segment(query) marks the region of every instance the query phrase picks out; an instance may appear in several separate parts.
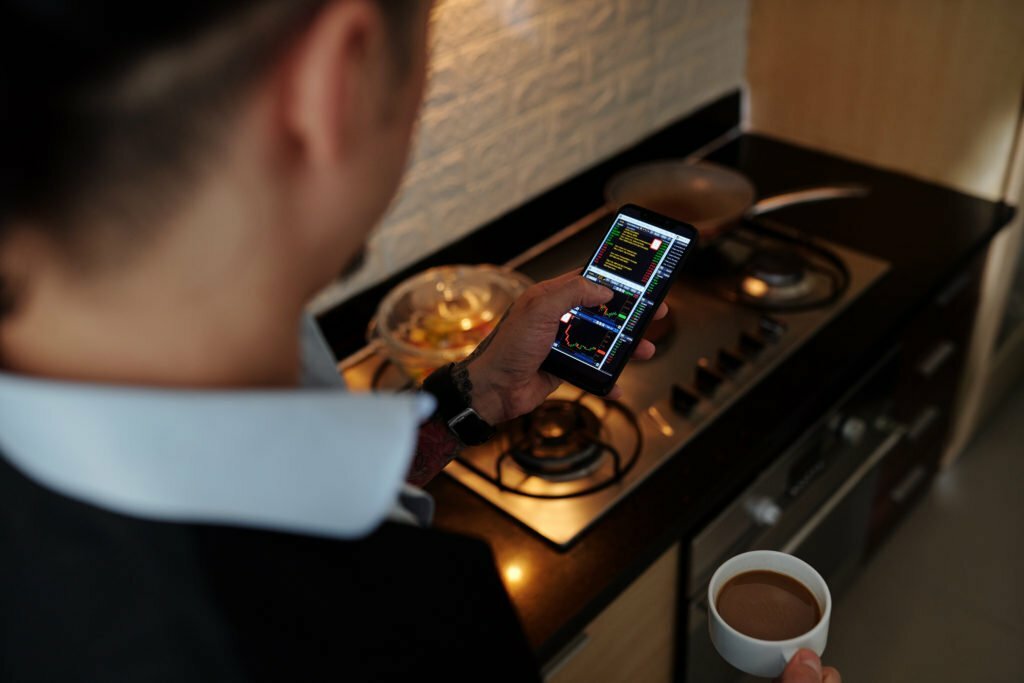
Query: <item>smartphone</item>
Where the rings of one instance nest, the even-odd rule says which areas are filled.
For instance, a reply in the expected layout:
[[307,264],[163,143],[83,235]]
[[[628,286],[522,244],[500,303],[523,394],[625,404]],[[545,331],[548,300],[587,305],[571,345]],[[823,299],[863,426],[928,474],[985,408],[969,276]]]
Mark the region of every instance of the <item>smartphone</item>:
[[626,205],[620,209],[608,232],[583,271],[583,276],[612,290],[614,294],[610,301],[597,307],[577,307],[565,313],[560,321],[558,334],[541,369],[593,394],[604,396],[610,392],[636,347],[697,239],[697,230],[692,226],[634,205]]

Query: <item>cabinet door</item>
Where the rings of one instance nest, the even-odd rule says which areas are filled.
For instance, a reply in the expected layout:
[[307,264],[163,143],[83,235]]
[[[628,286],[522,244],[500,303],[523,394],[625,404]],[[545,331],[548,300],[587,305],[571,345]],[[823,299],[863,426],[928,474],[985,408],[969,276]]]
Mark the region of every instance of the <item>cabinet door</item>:
[[865,0],[837,2],[814,0],[778,0],[751,3],[747,58],[749,130],[920,177],[996,201],[1000,196],[1014,140],[1024,72],[1024,4],[1018,0]]
[[907,426],[907,438],[885,462],[880,472],[869,535],[869,554],[878,548],[895,526],[927,490],[936,472],[941,457],[948,445],[959,385],[962,381],[966,355],[976,311],[985,255],[981,254],[954,276],[934,299],[908,326],[903,339],[901,375],[895,392],[894,417]]
[[585,628],[580,635],[545,667],[545,680],[549,683],[667,683],[672,680],[676,621],[679,546],[675,545],[660,558]]

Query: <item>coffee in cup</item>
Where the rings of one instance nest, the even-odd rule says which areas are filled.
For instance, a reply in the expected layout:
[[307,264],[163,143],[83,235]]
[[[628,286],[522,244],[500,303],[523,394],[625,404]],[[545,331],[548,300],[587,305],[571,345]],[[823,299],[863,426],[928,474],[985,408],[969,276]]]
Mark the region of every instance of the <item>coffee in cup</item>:
[[712,577],[708,587],[709,625],[711,639],[721,656],[733,666],[751,675],[769,678],[779,676],[791,657],[801,648],[808,648],[820,655],[824,652],[831,610],[831,597],[824,579],[807,563],[794,556],[774,551],[752,551],[734,557],[722,564]]
[[716,600],[716,607],[725,622],[741,633],[762,640],[787,640],[809,632],[821,619],[821,609],[811,590],[792,577],[774,571],[753,570],[736,575],[727,581],[719,591]]

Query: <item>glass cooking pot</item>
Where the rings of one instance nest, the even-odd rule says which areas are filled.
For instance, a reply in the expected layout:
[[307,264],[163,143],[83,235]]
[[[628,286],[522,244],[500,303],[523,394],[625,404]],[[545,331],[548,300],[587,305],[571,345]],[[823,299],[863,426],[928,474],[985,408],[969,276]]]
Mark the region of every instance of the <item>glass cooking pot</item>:
[[509,269],[487,265],[454,265],[430,269],[405,280],[386,295],[379,305],[369,330],[370,342],[378,345],[385,355],[415,381],[420,382],[434,369],[466,358],[496,326],[507,309],[532,282],[528,277]]

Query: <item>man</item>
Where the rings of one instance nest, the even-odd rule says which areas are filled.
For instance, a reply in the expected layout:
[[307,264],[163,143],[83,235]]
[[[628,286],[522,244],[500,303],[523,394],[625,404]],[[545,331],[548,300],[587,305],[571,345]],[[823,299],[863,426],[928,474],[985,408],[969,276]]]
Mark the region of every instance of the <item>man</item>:
[[[459,442],[485,437],[490,426],[529,411],[558,385],[538,369],[565,309],[607,301],[611,293],[572,274],[536,286],[516,302],[499,330],[472,360],[434,373],[423,395],[352,396],[344,392],[322,341],[302,312],[307,299],[357,259],[399,184],[423,88],[430,3],[425,0],[268,0],[158,3],[3,0],[0,117],[0,481],[0,678],[7,680],[389,680],[439,674],[450,680],[532,680],[537,670],[484,544],[425,529],[432,501],[401,481],[426,482],[450,459]],[[646,342],[636,355],[648,358],[655,349]]]

